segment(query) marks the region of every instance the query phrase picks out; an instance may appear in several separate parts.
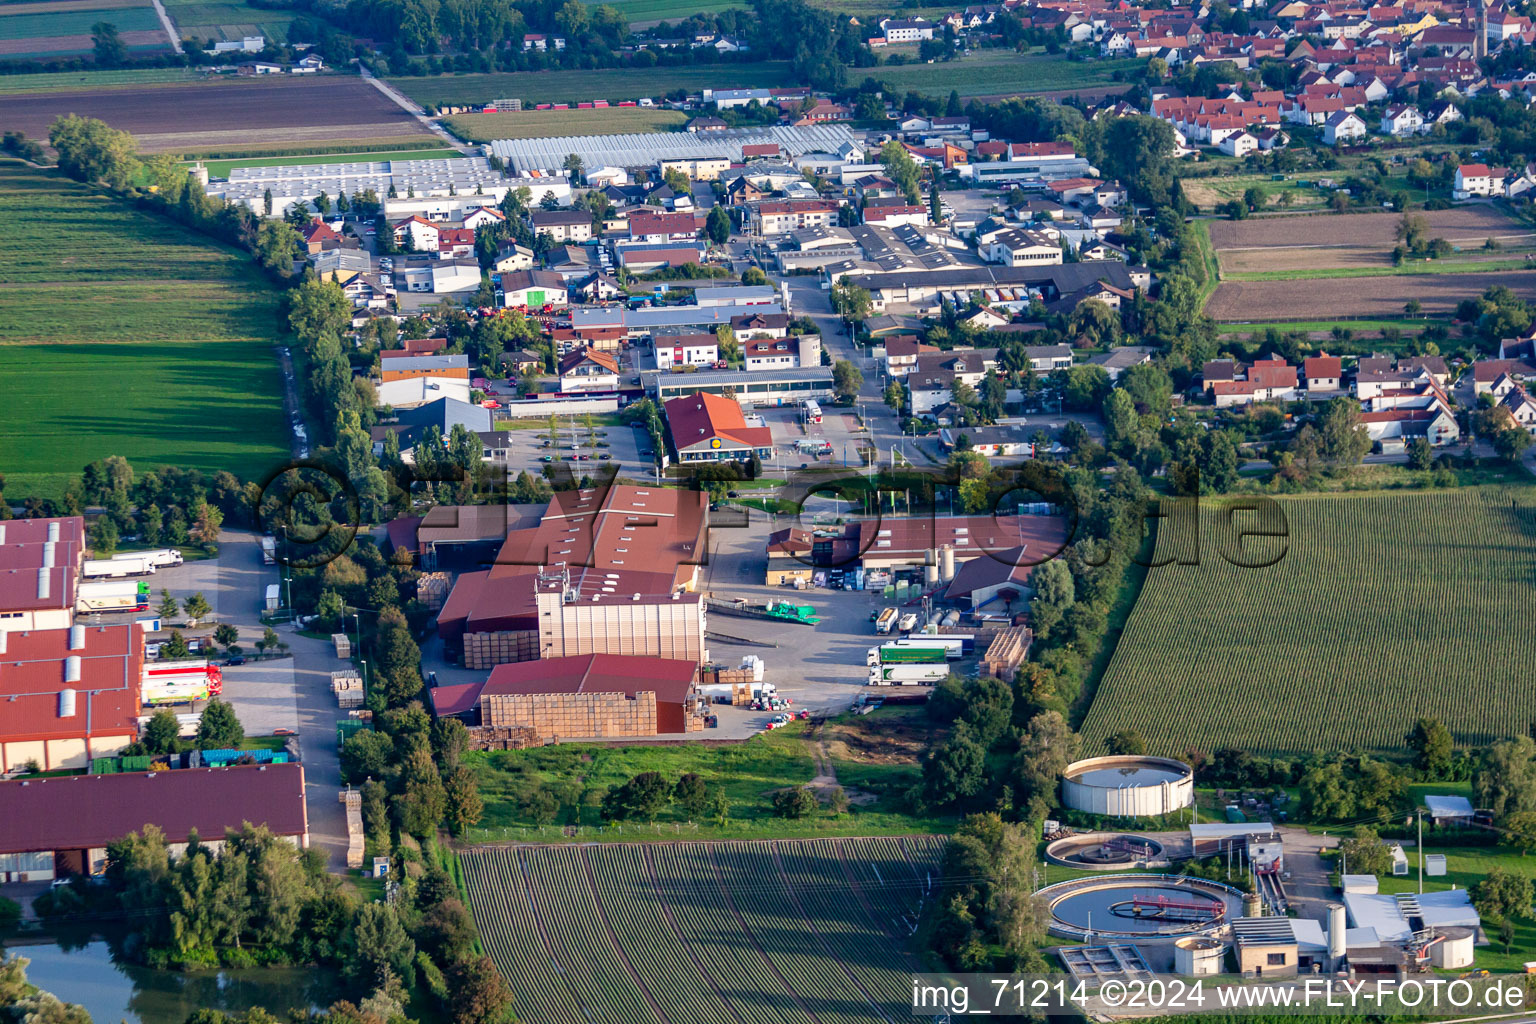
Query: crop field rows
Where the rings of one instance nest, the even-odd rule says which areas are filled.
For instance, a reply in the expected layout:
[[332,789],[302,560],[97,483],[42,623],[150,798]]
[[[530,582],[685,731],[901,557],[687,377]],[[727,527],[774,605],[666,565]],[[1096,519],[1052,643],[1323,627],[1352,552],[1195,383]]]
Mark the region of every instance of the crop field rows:
[[[1461,743],[1476,745],[1524,732],[1536,715],[1536,692],[1524,682],[1528,625],[1536,608],[1536,489],[1484,487],[1442,492],[1360,494],[1277,499],[1287,523],[1284,540],[1242,542],[1243,561],[1260,562],[1283,550],[1279,562],[1264,568],[1238,568],[1216,551],[1225,517],[1217,507],[1202,511],[1199,564],[1152,568],[1081,729],[1088,751],[1100,751],[1107,737],[1123,728],[1140,731],[1151,754],[1172,755],[1234,747],[1258,753],[1303,753],[1313,750],[1398,750],[1418,716],[1439,717]],[[1177,542],[1163,519],[1158,540],[1159,558]],[[1252,529],[1253,513],[1238,513],[1238,529]]]
[[745,842],[534,846],[478,849],[462,856],[474,916],[489,953],[514,991],[519,1019],[564,1024],[601,1020],[638,1024],[846,1024],[899,1020],[909,1015],[911,969],[905,948],[944,845],[940,836]]

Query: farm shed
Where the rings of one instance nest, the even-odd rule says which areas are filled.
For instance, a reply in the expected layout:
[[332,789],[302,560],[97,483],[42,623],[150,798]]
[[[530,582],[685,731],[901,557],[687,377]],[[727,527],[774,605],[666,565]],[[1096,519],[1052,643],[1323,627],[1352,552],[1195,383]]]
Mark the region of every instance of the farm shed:
[[95,873],[103,868],[107,844],[152,823],[164,832],[173,857],[183,851],[190,834],[196,830],[202,843],[217,850],[227,829],[241,827],[244,822],[266,826],[277,836],[305,848],[309,840],[302,764],[289,763],[115,774],[67,776],[0,782],[0,877],[0,881],[46,880],[64,874]]
[[634,737],[686,732],[699,727],[694,689],[697,666],[694,661],[600,654],[590,654],[497,666],[486,682],[440,687],[432,691],[434,711],[439,717],[457,717],[476,727],[532,729],[545,739]]
[[1454,796],[1427,795],[1424,799],[1432,823],[1436,825],[1470,825],[1474,814],[1472,803],[1466,797]]

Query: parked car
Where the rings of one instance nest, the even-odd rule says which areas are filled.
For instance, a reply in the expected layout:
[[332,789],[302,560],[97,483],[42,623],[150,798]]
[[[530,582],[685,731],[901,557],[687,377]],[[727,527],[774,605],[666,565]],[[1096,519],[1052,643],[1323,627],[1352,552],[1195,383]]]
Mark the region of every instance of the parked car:
[[284,727],[280,727],[273,730],[273,736],[287,736],[296,735],[296,731],[290,728]]
[[730,498],[739,498],[740,494],[738,491],[732,490],[727,492],[727,496]]
[[224,666],[237,666],[245,664],[245,657],[236,655],[238,656],[231,656],[224,661]]
[[611,453],[603,453],[598,456],[598,460],[604,461],[613,459]]

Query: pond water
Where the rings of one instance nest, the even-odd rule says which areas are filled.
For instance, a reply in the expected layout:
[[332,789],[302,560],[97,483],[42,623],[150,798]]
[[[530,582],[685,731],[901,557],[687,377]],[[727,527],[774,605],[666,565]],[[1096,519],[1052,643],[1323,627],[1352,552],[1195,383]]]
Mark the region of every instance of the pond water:
[[190,1014],[201,1007],[238,1013],[259,1005],[284,1020],[289,1009],[321,1009],[344,996],[338,977],[330,969],[310,967],[241,969],[190,973],[157,970],[115,961],[107,941],[95,940],[79,945],[44,944],[7,946],[5,953],[28,958],[27,980],[69,1002],[81,1004],[89,1011],[95,1024],[182,1024]]

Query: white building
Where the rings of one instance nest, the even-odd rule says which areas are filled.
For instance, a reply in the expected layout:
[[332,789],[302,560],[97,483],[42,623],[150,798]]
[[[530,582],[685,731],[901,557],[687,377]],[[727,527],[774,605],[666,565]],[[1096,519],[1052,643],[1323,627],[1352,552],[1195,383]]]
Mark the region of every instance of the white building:
[[885,19],[879,23],[887,44],[907,43],[933,39],[935,24],[920,18],[913,19]]
[[1259,142],[1253,135],[1246,131],[1242,131],[1225,136],[1218,144],[1217,148],[1223,153],[1240,159],[1259,149]]
[[1323,126],[1322,137],[1326,145],[1339,145],[1364,139],[1367,133],[1367,126],[1361,118],[1351,111],[1338,111],[1328,117]]
[[1042,232],[1024,229],[1002,231],[989,242],[985,253],[989,261],[1012,267],[1019,267],[1049,264],[1059,264],[1063,262],[1063,253],[1059,244]]

